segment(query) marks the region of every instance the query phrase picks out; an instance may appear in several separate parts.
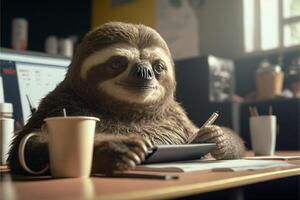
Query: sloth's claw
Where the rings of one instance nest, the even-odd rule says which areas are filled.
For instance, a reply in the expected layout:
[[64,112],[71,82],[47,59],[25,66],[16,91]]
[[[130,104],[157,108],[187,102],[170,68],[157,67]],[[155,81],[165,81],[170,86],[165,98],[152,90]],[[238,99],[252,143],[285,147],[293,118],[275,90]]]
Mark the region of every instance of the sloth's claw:
[[129,136],[131,137],[119,137],[110,138],[110,140],[98,142],[96,146],[95,145],[93,164],[93,172],[96,173],[112,174],[116,171],[123,171],[128,170],[133,168],[137,165],[144,161],[146,154],[148,150],[147,146],[143,138],[139,137]]

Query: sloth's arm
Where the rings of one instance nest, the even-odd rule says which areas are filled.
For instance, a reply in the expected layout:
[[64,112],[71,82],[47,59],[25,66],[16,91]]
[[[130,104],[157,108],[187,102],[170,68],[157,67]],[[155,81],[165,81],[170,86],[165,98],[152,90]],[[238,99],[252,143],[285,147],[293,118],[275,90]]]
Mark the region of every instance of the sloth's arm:
[[93,158],[93,170],[92,168],[93,173],[99,173],[110,174],[117,170],[120,171],[127,170],[133,168],[137,165],[144,161],[147,153],[148,149],[152,147],[152,144],[146,139],[140,136],[136,135],[126,136],[120,135],[116,135],[101,133],[96,133],[95,138],[95,142]]
[[206,126],[201,129],[194,124],[188,117],[182,107],[177,104],[173,109],[175,113],[171,116],[176,116],[177,122],[181,122],[186,134],[186,142],[191,137],[196,136],[192,143],[207,143],[209,142],[216,143],[217,147],[214,151],[210,152],[215,158],[220,159],[233,159],[240,158],[244,154],[245,148],[244,143],[240,137],[232,130],[228,128],[216,126],[214,125]]
[[215,125],[212,125],[201,128],[197,133],[197,136],[193,142],[194,143],[207,143],[209,142],[216,143],[217,146],[216,149],[211,152],[212,156],[216,158],[217,159],[237,159],[242,157],[245,151],[245,148],[243,140],[235,133],[231,129],[224,127],[220,127]]

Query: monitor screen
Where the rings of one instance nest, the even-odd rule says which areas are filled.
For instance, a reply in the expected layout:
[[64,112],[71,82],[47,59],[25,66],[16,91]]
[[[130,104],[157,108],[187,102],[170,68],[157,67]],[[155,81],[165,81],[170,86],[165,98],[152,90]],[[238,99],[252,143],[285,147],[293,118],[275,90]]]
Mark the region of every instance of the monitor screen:
[[0,83],[0,102],[8,102],[13,104],[14,111],[15,127],[16,129],[20,129],[27,121],[31,115],[29,100],[34,108],[37,108],[42,98],[46,96],[51,91],[64,79],[67,68],[70,63],[70,59],[68,58],[39,53],[25,52],[14,51],[6,49],[0,49],[0,76],[1,74]]

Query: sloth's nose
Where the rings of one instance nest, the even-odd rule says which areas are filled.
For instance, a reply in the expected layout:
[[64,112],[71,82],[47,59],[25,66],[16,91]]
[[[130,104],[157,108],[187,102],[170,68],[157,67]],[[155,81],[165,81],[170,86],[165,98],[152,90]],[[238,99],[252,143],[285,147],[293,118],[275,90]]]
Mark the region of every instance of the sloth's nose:
[[133,66],[130,73],[134,78],[144,80],[152,80],[154,77],[154,73],[150,65],[150,68],[147,63],[138,63],[134,66]]

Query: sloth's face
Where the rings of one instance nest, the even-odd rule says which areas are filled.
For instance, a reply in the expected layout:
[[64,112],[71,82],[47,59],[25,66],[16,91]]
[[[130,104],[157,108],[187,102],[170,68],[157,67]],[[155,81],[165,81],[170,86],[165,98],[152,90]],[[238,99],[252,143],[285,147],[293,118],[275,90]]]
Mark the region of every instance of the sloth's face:
[[83,62],[80,73],[81,78],[86,82],[89,90],[93,89],[94,92],[102,92],[116,99],[130,103],[147,104],[155,103],[159,101],[172,90],[175,83],[174,76],[174,71],[171,58],[168,55],[162,48],[153,46],[140,49],[131,45],[122,43],[123,44],[115,44],[95,52],[86,58]]

